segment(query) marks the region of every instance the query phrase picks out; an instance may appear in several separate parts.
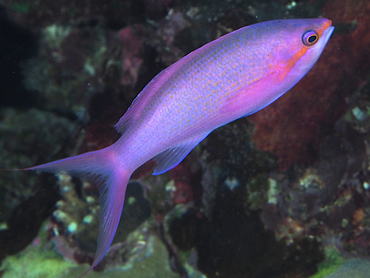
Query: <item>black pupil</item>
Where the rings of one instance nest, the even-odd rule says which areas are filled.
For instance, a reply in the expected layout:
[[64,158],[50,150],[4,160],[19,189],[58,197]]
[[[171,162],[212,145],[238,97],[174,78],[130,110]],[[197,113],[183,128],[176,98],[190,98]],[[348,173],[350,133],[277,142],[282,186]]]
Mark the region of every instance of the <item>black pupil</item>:
[[308,37],[308,42],[311,43],[315,42],[317,38],[317,36],[316,35],[312,35]]

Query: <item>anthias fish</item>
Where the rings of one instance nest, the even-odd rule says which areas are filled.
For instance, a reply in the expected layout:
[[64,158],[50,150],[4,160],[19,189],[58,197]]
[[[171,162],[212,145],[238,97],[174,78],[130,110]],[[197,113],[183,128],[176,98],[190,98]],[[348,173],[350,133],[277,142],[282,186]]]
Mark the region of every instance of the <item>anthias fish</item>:
[[93,177],[98,184],[100,197],[100,222],[97,249],[92,266],[84,275],[98,264],[104,256],[112,243],[122,211],[127,183],[133,171],[146,162],[154,158],[157,163],[154,175],[163,173],[179,164],[196,145],[215,129],[238,118],[250,115],[269,105],[296,84],[311,68],[320,56],[334,29],[330,20],[322,18],[312,19],[277,20],[264,22],[241,28],[205,45],[189,54],[161,72],[148,83],[115,126],[122,135],[117,142],[106,148],[26,169],[43,171],[55,173],[66,172],[82,177]]

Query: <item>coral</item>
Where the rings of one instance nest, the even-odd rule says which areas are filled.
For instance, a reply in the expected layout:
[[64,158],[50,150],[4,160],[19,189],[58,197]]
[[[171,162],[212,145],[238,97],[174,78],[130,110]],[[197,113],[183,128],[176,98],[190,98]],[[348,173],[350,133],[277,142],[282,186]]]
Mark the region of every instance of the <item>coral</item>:
[[335,246],[344,256],[350,257],[357,256],[369,256],[368,248],[370,243],[368,235],[370,219],[369,209],[370,203],[368,188],[368,160],[364,136],[350,128],[344,120],[345,116],[336,123],[335,135],[326,137],[319,151],[317,163],[310,167],[294,167],[289,173],[271,174],[269,180],[273,182],[275,188],[280,188],[273,196],[274,201],[262,205],[262,219],[266,228],[274,231],[277,238],[282,239],[289,245],[304,237],[308,237],[323,242],[323,246],[333,242]]
[[317,274],[314,275],[309,278],[322,278],[326,277],[330,274],[334,273],[343,263],[344,259],[333,247],[329,246],[329,247],[325,248],[325,260],[319,264]]
[[313,278],[319,278],[323,277],[330,278],[344,278],[348,277],[359,278],[364,278],[368,277],[369,270],[370,266],[370,263],[366,260],[357,259],[353,259],[345,262],[343,264],[336,272],[328,276],[320,276],[319,274],[312,277]]
[[[67,119],[48,112],[33,109],[22,111],[9,108],[0,110],[0,146],[1,168],[13,169],[32,166],[44,161],[49,161],[64,156],[72,146],[69,142],[75,135],[76,126]],[[1,171],[0,176],[0,186],[1,190],[0,207],[1,213],[0,218],[3,228],[0,232],[1,251],[0,258],[19,251],[30,243],[37,231],[42,221],[49,217],[58,198],[52,179],[34,173],[13,171],[9,172]],[[16,234],[20,237],[14,236]]]
[[126,27],[118,32],[118,37],[123,44],[122,60],[123,58],[122,67],[122,74],[121,83],[124,85],[129,84],[127,85],[135,86],[138,78],[138,72],[141,65],[143,61],[141,57],[141,53],[143,46],[140,38],[133,34],[131,27]]
[[[189,203],[194,201],[196,193],[199,197],[202,193],[195,189],[200,187],[200,185],[196,183],[196,173],[192,173],[192,171],[186,167],[185,163],[183,163],[169,171],[170,176],[174,183],[174,190],[173,195],[175,205],[176,204]],[[189,164],[190,157],[186,160]],[[196,165],[196,162],[193,162],[192,165]]]
[[34,240],[33,244],[30,245],[20,254],[7,257],[3,263],[0,270],[3,278],[22,277],[38,278],[42,277],[47,278],[56,277],[66,268],[73,266],[74,265],[62,259],[62,258],[49,248],[45,248],[45,244],[47,243],[47,232],[44,224],[40,230],[39,236]]
[[[259,210],[267,200],[268,182],[268,174],[275,166],[275,160],[254,148],[248,141],[253,128],[243,119],[221,128],[214,132],[195,152],[200,160],[200,164],[204,167],[201,175],[203,191],[200,196],[194,193],[195,198],[202,198],[203,203],[196,205],[189,202],[176,205],[173,209],[166,211],[166,216],[161,220],[164,227],[163,238],[169,247],[173,264],[178,271],[201,272],[210,277],[246,277],[273,277],[285,277],[293,277],[298,273],[304,272],[310,274],[314,273],[316,263],[323,259],[318,243],[315,238],[309,238],[301,237],[301,231],[295,221],[291,221],[291,227],[296,229],[296,235],[289,244],[282,240],[278,240],[275,234],[266,231],[259,215]],[[170,171],[171,185],[175,189],[176,180],[187,180],[186,165],[190,161],[186,161]],[[275,194],[278,201],[280,191],[276,190]],[[258,189],[261,183],[265,183],[262,189]],[[235,183],[240,184],[234,187],[230,185]]]
[[37,97],[44,109],[55,111],[69,115],[73,115],[82,121],[86,121],[86,106],[92,95],[100,91],[98,88],[102,86],[99,77],[104,74],[104,63],[106,59],[108,47],[106,35],[102,29],[98,26],[92,27],[79,27],[79,28],[54,24],[43,29],[39,45],[39,52],[37,56],[24,62],[23,67],[24,82],[28,89],[38,92]]
[[[107,272],[95,272],[89,273],[89,277],[106,277],[110,278],[127,277],[155,277],[174,278],[179,276],[176,273],[172,272],[168,264],[168,254],[165,246],[157,237],[150,233],[145,225],[128,236],[127,244],[113,245],[107,256],[111,258],[111,263]],[[0,269],[2,277],[6,278],[17,277],[58,278],[77,277],[87,270],[87,266],[77,266],[74,262],[67,261],[53,250],[54,244],[47,241],[49,225],[47,222],[40,231],[39,235],[31,245],[27,247],[24,251],[16,255],[7,257]]]
[[[220,128],[211,133],[208,140],[201,144],[202,150],[202,159],[201,163],[204,168],[205,173],[203,174],[201,183],[203,188],[202,203],[204,207],[205,214],[208,216],[215,207],[214,201],[218,194],[223,194],[226,188],[231,189],[230,185],[230,181],[238,184],[242,187],[246,186],[251,190],[246,194],[245,199],[250,199],[244,203],[249,206],[259,208],[262,201],[266,196],[267,187],[265,186],[268,173],[276,168],[276,159],[269,154],[256,150],[251,142],[253,127],[244,119],[240,119],[232,123]],[[236,187],[234,190],[238,191],[240,188]]]
[[[87,182],[79,183],[77,179],[73,179],[68,175],[59,175],[58,183],[60,188],[60,193],[63,198],[55,204],[57,208],[53,213],[52,229],[51,230],[54,236],[50,237],[55,244],[56,250],[65,258],[80,263],[90,263],[96,250],[96,239],[98,235],[99,211],[98,192],[96,186]],[[125,241],[128,234],[142,224],[151,214],[151,210],[148,202],[143,196],[142,186],[137,183],[129,183],[126,193],[126,204],[122,213],[121,221],[118,227],[116,236],[113,243]],[[105,260],[111,261],[109,251]],[[97,266],[103,269],[105,264]],[[130,260],[129,256],[126,260]]]
[[[2,168],[12,169],[32,166],[42,161],[46,161],[54,159],[63,153],[66,147],[66,140],[70,139],[77,126],[64,118],[59,117],[47,112],[42,112],[35,109],[28,110],[27,112],[19,112],[10,108],[0,110],[2,120],[0,123],[0,154],[2,158]],[[7,211],[11,211],[21,201],[28,199],[33,193],[33,186],[36,182],[36,176],[28,173],[13,172],[9,173],[1,173],[0,183],[2,188],[2,197],[3,201],[1,205],[6,205],[7,209],[3,209],[0,217],[0,221],[4,221],[4,217],[8,217]]]
[[178,47],[174,44],[176,35],[178,35],[181,31],[190,26],[190,24],[182,12],[171,12],[167,17],[159,22],[158,21],[158,25],[150,26],[152,25],[137,25],[133,26],[136,34],[142,38],[143,42],[155,49],[157,57],[157,62],[162,63],[166,67],[172,64],[181,58],[186,54]]

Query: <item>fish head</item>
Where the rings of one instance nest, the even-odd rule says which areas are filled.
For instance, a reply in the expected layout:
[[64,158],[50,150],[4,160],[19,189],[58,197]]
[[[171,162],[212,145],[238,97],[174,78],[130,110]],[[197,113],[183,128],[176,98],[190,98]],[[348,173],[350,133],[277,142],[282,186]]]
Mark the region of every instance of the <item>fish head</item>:
[[297,82],[311,69],[318,59],[323,51],[330,37],[334,30],[331,20],[323,18],[317,18],[315,19],[281,20],[282,24],[276,25],[280,27],[276,29],[276,35],[274,38],[276,47],[274,53],[273,58],[269,66],[271,73],[276,73],[279,81],[288,86],[293,85]]

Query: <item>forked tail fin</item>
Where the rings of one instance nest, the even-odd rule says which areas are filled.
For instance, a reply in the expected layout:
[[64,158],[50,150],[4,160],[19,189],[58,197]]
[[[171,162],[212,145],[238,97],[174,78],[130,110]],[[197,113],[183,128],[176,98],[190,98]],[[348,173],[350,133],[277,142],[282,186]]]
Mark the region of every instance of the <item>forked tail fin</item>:
[[117,163],[112,149],[109,147],[104,149],[92,152],[33,167],[24,169],[25,170],[36,170],[54,173],[67,172],[75,176],[86,178],[96,183],[99,188],[100,211],[99,224],[99,233],[96,253],[91,267],[83,274],[79,277],[82,277],[97,265],[108,251],[114,237],[121,216],[128,180],[132,174]]

